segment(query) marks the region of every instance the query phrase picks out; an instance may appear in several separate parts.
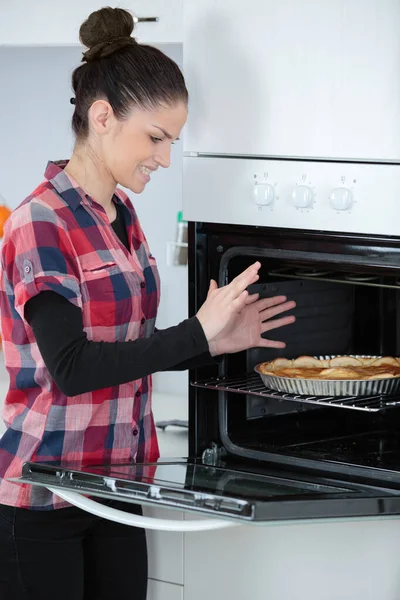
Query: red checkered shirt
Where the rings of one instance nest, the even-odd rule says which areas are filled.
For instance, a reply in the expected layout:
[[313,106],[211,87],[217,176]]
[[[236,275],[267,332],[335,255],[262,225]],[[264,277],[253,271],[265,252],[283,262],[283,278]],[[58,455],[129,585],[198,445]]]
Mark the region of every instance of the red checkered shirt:
[[103,208],[84,193],[77,183],[64,172],[65,163],[49,163],[45,174],[46,180],[13,212],[6,225],[1,253],[0,312],[5,364],[11,379],[3,413],[7,429],[0,441],[0,504],[36,509],[62,508],[66,503],[46,489],[7,481],[20,475],[24,461],[73,463],[75,468],[85,465],[153,461],[160,457],[151,406],[151,377],[70,397],[61,392],[52,379],[43,361],[31,329],[24,317],[24,306],[28,300],[43,291],[57,292],[82,310],[84,329],[89,340],[110,342],[132,340],[149,336],[153,333],[159,300],[159,279],[155,259],[151,254],[134,209],[128,197],[120,189],[115,192],[115,201],[121,204],[131,249],[130,253],[115,234]]

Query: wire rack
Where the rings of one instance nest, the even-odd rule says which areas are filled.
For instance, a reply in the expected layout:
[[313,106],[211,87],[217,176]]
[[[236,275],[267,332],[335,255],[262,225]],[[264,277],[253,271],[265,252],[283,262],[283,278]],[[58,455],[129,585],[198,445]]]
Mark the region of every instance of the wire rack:
[[368,412],[377,412],[400,406],[400,397],[386,396],[379,395],[369,396],[329,397],[331,396],[303,396],[280,392],[266,388],[256,373],[235,377],[228,377],[212,378],[200,381],[192,382],[191,385],[195,387],[236,393],[246,395],[252,395],[267,398],[324,406],[332,406]]

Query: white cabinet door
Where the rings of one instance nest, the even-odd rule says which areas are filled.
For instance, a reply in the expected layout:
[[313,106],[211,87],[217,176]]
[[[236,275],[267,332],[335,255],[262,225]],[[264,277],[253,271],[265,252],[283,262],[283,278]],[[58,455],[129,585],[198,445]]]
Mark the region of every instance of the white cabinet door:
[[223,531],[195,534],[185,534],[185,600],[203,600],[207,598],[227,598],[231,600],[330,600],[397,600],[400,596],[400,556],[398,551],[400,535],[400,519],[365,521],[349,521],[333,522],[251,527],[245,526]]
[[345,158],[399,160],[400,37],[397,32],[400,19],[400,4],[398,0],[255,0],[246,3],[232,0],[187,0],[184,4],[184,69],[190,94],[189,119],[184,138],[185,150],[217,154]]
[[184,587],[167,583],[149,579],[148,586],[147,600],[183,600],[183,588]]
[[78,33],[80,25],[92,11],[97,10],[105,5],[120,6],[132,11],[137,17],[157,17],[159,22],[138,23],[135,29],[135,35],[141,43],[177,43],[182,42],[183,32],[182,0],[127,0],[123,3],[110,1],[106,2],[98,0],[70,0],[67,4],[60,0],[38,0],[31,2],[24,0],[14,0],[1,3],[0,12],[0,45],[64,45],[79,44]]
[[[148,546],[149,568],[149,577],[155,579],[175,584],[183,584],[183,533],[175,532],[168,532],[148,530],[146,533]],[[166,509],[162,509],[149,507],[144,507],[144,515],[154,518],[163,519],[177,519],[182,520],[184,514]]]

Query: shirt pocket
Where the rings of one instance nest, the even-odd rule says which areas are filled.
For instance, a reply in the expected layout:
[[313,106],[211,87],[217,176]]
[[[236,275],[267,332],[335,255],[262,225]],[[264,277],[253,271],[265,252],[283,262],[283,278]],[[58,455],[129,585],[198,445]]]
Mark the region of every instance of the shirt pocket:
[[89,254],[81,255],[79,258],[80,265],[83,273],[83,278],[90,278],[100,276],[105,274],[117,266],[116,262],[111,255],[108,260],[102,260],[100,256],[94,252]]
[[120,270],[116,263],[112,261],[86,266],[82,267],[84,281],[94,280],[113,275],[120,272]]
[[142,281],[142,274],[138,273],[127,265],[120,266],[114,260],[102,261],[97,257],[88,256],[81,260],[82,274],[81,292],[83,301],[83,313],[84,325],[90,339],[97,341],[125,341],[132,326],[132,322],[140,322],[142,315],[141,303]]
[[116,326],[115,317],[116,287],[116,281],[121,275],[121,270],[114,260],[103,261],[98,257],[93,258],[90,254],[89,256],[80,257],[82,273],[82,279],[80,284],[83,308],[83,319],[85,328],[108,328]]
[[122,272],[114,260],[106,261],[99,260],[95,263],[93,260],[81,261],[82,273],[82,280],[81,284],[83,300],[100,300],[102,295],[113,296],[114,294],[114,289],[113,280]]

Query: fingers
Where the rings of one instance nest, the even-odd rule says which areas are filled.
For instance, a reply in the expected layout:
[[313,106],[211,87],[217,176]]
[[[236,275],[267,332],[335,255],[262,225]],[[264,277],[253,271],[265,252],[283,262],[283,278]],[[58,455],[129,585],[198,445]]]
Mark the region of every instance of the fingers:
[[274,306],[279,305],[287,301],[287,297],[282,295],[278,296],[270,297],[266,298],[262,298],[259,302],[259,309],[261,313],[261,311]]
[[281,306],[288,303],[289,302],[293,303],[293,306],[296,306],[296,303],[293,301],[287,301],[287,297],[285,296],[274,296],[276,297],[263,298],[259,300],[259,304],[258,307],[260,312],[267,309]]
[[275,329],[286,326],[295,322],[296,318],[293,316],[288,316],[279,319],[271,320],[267,322],[261,324],[261,330],[262,334]]
[[[225,301],[229,303],[240,298],[242,293],[251,285],[256,282],[259,278],[258,272],[261,266],[261,263],[257,261],[236,277],[228,285],[218,288],[217,283],[211,280],[207,298],[216,290],[223,296]],[[258,299],[258,295],[253,294],[247,302],[250,305]],[[245,305],[242,301],[244,297],[242,297],[235,309],[239,306],[243,308]],[[246,293],[246,298],[249,298],[248,293]]]
[[[260,316],[260,320],[263,322],[268,320],[281,313],[291,310],[296,307],[296,303],[293,301],[289,301],[287,302],[281,303],[271,308],[264,309],[259,312]],[[261,302],[263,301],[258,301]]]
[[209,288],[207,296],[208,299],[210,295],[214,290],[218,289],[218,285],[216,281],[212,279],[211,278]]
[[246,305],[249,305],[254,303],[258,301],[259,297],[259,295],[257,292],[256,294],[248,295],[246,299]]
[[286,344],[284,342],[272,340],[261,338],[258,347],[280,348],[285,348]]
[[239,313],[245,308],[247,299],[248,299],[248,293],[245,289],[240,295],[239,297],[231,301],[231,305],[234,311],[238,313]]
[[258,271],[261,267],[261,263],[256,262],[245,270],[232,280],[232,281],[229,285],[225,286],[225,291],[227,296],[230,300],[238,298],[245,289],[250,285],[256,282],[259,278]]

